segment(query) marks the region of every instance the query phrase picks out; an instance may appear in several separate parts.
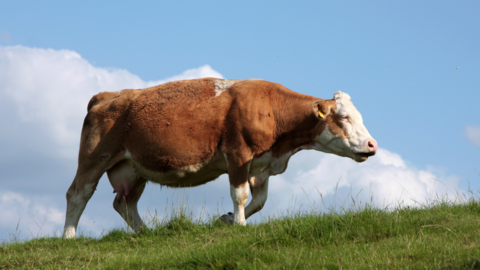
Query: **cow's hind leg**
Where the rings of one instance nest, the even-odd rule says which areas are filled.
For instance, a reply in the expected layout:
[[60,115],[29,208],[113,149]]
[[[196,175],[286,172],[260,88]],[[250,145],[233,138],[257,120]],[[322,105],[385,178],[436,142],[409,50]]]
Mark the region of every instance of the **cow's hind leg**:
[[146,180],[137,175],[130,161],[128,160],[124,160],[115,165],[115,166],[106,172],[108,176],[111,184],[114,189],[114,193],[117,193],[113,203],[114,208],[134,231],[138,231],[145,226],[138,212],[137,204],[144,190],[146,184]]
[[73,182],[68,190],[66,195],[67,201],[67,207],[66,218],[63,237],[66,238],[74,238],[76,235],[76,230],[80,217],[83,212],[85,208],[87,203],[93,194],[100,179],[104,171],[100,171],[90,170],[86,171],[79,168]]
[[253,187],[251,186],[252,199],[245,209],[245,218],[248,219],[249,217],[262,209],[267,199],[268,191],[268,177],[261,185]]
[[65,224],[63,238],[74,238],[76,235],[76,230],[80,217],[84,210],[88,202],[95,190],[101,177],[105,172],[109,168],[124,158],[122,152],[114,149],[109,153],[116,153],[115,155],[106,153],[102,155],[95,153],[85,153],[86,151],[81,147],[78,169],[73,182],[68,190],[66,195],[67,201],[67,208]]

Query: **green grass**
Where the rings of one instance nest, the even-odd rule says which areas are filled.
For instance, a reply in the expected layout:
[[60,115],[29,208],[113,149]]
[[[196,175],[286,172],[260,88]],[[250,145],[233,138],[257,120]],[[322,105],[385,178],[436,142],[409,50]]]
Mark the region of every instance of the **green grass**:
[[399,207],[387,211],[366,206],[359,210],[344,211],[341,215],[331,212],[327,214],[297,214],[256,225],[230,226],[214,221],[194,221],[181,212],[168,220],[136,234],[127,232],[123,229],[114,230],[100,239],[85,237],[69,240],[53,237],[0,245],[0,269],[21,268],[68,269],[81,268],[123,269],[310,269],[480,269],[480,202],[472,199],[460,204],[441,201],[417,208]]

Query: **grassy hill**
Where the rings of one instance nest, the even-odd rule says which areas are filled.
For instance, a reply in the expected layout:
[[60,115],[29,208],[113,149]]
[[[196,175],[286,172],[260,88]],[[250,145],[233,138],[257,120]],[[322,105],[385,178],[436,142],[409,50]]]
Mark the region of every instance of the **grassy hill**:
[[480,202],[473,199],[461,204],[438,202],[418,208],[400,207],[386,211],[366,206],[361,210],[322,214],[297,214],[257,225],[230,226],[214,221],[194,221],[182,212],[167,221],[135,234],[119,229],[112,231],[101,239],[85,237],[69,240],[58,238],[35,239],[25,242],[4,243],[0,248],[0,269],[21,268],[65,269],[84,268],[125,269],[315,269],[480,269]]

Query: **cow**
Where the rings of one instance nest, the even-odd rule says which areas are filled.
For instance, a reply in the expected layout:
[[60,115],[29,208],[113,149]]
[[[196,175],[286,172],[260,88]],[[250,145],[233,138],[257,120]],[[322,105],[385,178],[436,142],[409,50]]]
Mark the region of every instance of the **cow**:
[[[143,192],[147,181],[170,187],[194,187],[214,180],[226,172],[229,176],[230,192],[233,203],[233,213],[222,216],[223,220],[232,224],[246,225],[246,219],[263,208],[267,198],[269,177],[283,173],[286,169],[290,157],[299,151],[310,149],[350,158],[361,163],[376,153],[377,143],[371,136],[363,124],[362,116],[353,105],[348,94],[338,91],[331,100],[322,99],[292,91],[279,84],[257,79],[232,80],[208,78],[170,82],[145,89],[129,89],[118,92],[103,92],[93,96],[89,103],[81,134],[77,173],[66,194],[67,204],[66,217],[63,238],[75,238],[78,222],[102,175],[106,172],[115,194],[113,207],[134,231],[139,231],[145,226],[137,211],[137,203]],[[246,206],[249,193],[253,194],[251,202]]]

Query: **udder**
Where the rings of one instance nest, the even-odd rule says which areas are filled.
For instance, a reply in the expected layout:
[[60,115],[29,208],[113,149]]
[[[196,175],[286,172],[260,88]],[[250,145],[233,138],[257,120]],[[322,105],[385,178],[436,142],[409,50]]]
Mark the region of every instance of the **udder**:
[[135,171],[130,161],[128,160],[124,160],[115,165],[111,169],[107,171],[108,178],[114,190],[113,192],[117,194],[116,199],[118,200],[124,196],[126,197],[129,196],[132,188],[135,184],[138,179],[138,176]]

